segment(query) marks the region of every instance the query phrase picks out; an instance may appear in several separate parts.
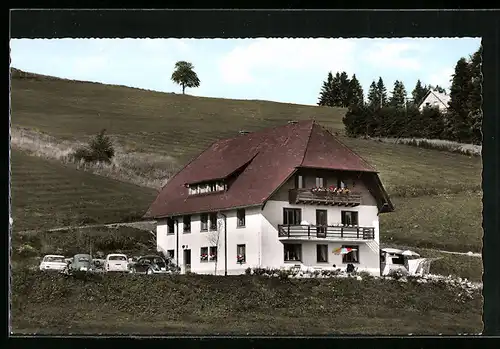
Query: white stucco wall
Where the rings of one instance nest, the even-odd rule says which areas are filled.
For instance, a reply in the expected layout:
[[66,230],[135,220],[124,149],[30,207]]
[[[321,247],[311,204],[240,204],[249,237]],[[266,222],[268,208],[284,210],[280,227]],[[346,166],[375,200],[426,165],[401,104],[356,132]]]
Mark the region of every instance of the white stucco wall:
[[[224,212],[227,216],[228,274],[242,274],[247,267],[260,267],[279,268],[293,266],[296,262],[284,262],[284,243],[288,242],[278,238],[277,224],[283,224],[283,207],[298,208],[302,209],[302,219],[314,225],[316,218],[316,209],[327,209],[328,224],[333,225],[341,222],[341,210],[358,211],[359,226],[375,227],[375,237],[374,241],[358,240],[330,240],[325,243],[325,239],[296,240],[289,243],[302,243],[302,264],[307,266],[328,269],[340,268],[345,269],[346,265],[342,264],[342,256],[333,254],[333,250],[344,245],[359,245],[359,264],[354,265],[360,269],[375,274],[379,274],[379,223],[376,206],[339,207],[331,206],[291,205],[286,201],[277,201],[269,200],[264,207],[246,208],[246,223],[244,228],[237,228],[236,210]],[[182,245],[186,245],[191,251],[191,271],[197,273],[214,274],[214,262],[200,262],[200,248],[211,246],[208,238],[212,232],[201,232],[200,215],[192,215],[191,228],[191,233],[183,233],[182,217],[179,217],[179,265],[184,266]],[[176,234],[167,236],[167,227],[165,219],[157,222],[157,246],[159,251],[176,250]],[[222,227],[218,251],[217,274],[224,275],[224,233]],[[317,263],[316,244],[328,244],[328,263]],[[241,265],[236,262],[237,244],[246,244],[246,262]]]
[[[333,250],[344,245],[359,245],[359,259],[360,263],[355,265],[360,270],[364,270],[378,275],[379,271],[379,228],[378,211],[376,206],[370,206],[344,207],[334,206],[292,205],[285,201],[273,201],[269,200],[266,204],[262,213],[262,265],[268,267],[277,268],[297,263],[293,262],[284,262],[283,249],[283,243],[288,242],[284,240],[279,241],[277,229],[278,224],[283,224],[283,207],[298,208],[302,210],[302,219],[311,224],[315,224],[316,218],[316,209],[327,209],[327,215],[328,225],[334,225],[341,222],[341,211],[345,210],[358,212],[358,220],[359,226],[370,227],[375,227],[375,239],[367,241],[362,239],[358,240],[329,240],[325,243],[325,239],[317,238],[313,238],[309,240],[298,240],[290,241],[290,243],[302,243],[302,263],[307,266],[327,268],[333,268],[333,263],[338,268],[344,269],[346,265],[342,264],[342,256],[333,254]],[[316,248],[316,244],[328,244],[328,263],[317,263]]]
[[[237,223],[236,210],[225,211],[227,218],[227,264],[228,274],[241,274],[249,267],[256,267],[260,265],[261,255],[260,232],[262,216],[260,207],[255,207],[251,208],[246,208],[245,227],[237,227]],[[183,233],[182,217],[179,217],[179,254],[178,259],[180,267],[184,267],[183,254],[183,245],[187,246],[186,248],[191,250],[191,271],[196,273],[205,274],[213,274],[215,271],[215,261],[204,262],[200,261],[200,255],[201,247],[206,247],[215,246],[210,241],[210,236],[218,234],[212,231],[202,232],[201,229],[200,214],[191,216],[191,233]],[[157,226],[157,247],[158,251],[176,250],[176,234],[171,235],[167,233],[167,228],[166,221],[158,221]],[[218,251],[217,272],[218,275],[223,275],[225,270],[224,259],[224,228],[222,224],[220,231]],[[246,261],[242,264],[237,263],[237,245],[244,244],[246,251]],[[176,255],[173,260],[178,260]]]

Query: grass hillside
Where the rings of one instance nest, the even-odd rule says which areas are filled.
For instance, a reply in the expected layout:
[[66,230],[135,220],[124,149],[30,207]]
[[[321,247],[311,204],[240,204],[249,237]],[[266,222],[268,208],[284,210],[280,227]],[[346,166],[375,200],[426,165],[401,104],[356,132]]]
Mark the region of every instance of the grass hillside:
[[[292,119],[314,118],[323,125],[339,133],[342,141],[374,165],[380,173],[383,182],[396,205],[396,212],[382,216],[381,240],[413,246],[455,249],[459,251],[479,251],[482,237],[481,220],[481,196],[475,194],[481,190],[481,158],[405,145],[342,137],[344,109],[289,104],[263,101],[218,99],[156,92],[119,86],[59,79],[15,71],[12,80],[12,123],[15,130],[25,129],[32,133],[31,137],[43,139],[49,136],[63,148],[70,144],[84,141],[105,127],[116,144],[123,171],[132,174],[122,176],[124,180],[141,176],[146,179],[130,181],[147,185],[148,177],[155,177],[155,188],[159,188],[161,179],[172,172],[160,165],[170,161],[173,168],[178,168],[215,140],[236,134],[242,129],[250,131],[285,123]],[[32,141],[29,147],[43,147],[43,142]],[[13,147],[20,146],[19,140],[13,136]]]
[[264,101],[216,99],[150,91],[119,86],[51,79],[37,75],[29,75],[25,79],[15,75],[12,80],[12,121],[15,126],[33,128],[58,138],[83,140],[105,128],[128,151],[166,154],[185,161],[217,139],[233,135],[242,129],[252,131],[263,127],[279,125],[293,119],[297,120],[314,117],[318,120],[336,129],[342,129],[343,109],[322,108]]
[[63,165],[58,162],[27,155],[13,149],[11,160],[12,173],[11,186],[12,207],[14,223],[13,227],[14,231],[49,228],[96,223],[105,223],[135,220],[142,216],[156,196],[156,190],[145,188],[77,170]]

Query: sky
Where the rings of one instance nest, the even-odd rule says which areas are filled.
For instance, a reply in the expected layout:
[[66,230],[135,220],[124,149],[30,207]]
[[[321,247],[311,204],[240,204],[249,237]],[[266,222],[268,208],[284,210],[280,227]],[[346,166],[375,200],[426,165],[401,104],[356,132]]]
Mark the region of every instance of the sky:
[[170,80],[176,62],[182,60],[191,62],[201,82],[200,88],[186,89],[188,95],[237,99],[254,99],[310,105],[317,104],[319,93],[329,71],[333,73],[344,71],[351,77],[355,73],[363,88],[365,96],[372,81],[382,77],[388,92],[392,91],[395,80],[403,81],[409,96],[419,78],[423,84],[439,85],[448,89],[457,59],[470,55],[480,47],[480,38],[459,38],[343,39],[324,38],[312,39],[257,39],[14,39],[10,40],[11,56],[11,66],[25,71],[65,78],[114,84],[165,92],[181,93],[181,88]]

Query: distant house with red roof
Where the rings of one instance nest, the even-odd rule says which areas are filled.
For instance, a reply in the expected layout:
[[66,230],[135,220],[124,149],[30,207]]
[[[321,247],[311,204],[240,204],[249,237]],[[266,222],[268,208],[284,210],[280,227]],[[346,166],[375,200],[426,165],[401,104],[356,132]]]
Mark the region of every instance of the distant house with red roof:
[[[242,274],[247,267],[263,267],[276,268],[301,266],[324,269],[344,268],[350,264],[374,274],[379,274],[379,213],[391,212],[394,208],[374,168],[346,146],[327,130],[310,119],[250,133],[245,133],[233,138],[217,141],[188,164],[167,182],[144,216],[157,220],[157,248],[177,261],[183,272],[189,271],[200,273]],[[335,254],[343,247],[346,254]]]

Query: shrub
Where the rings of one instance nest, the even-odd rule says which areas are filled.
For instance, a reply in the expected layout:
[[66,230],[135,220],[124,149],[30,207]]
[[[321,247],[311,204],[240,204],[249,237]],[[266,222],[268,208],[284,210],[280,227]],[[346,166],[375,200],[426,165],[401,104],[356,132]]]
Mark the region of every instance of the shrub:
[[78,148],[72,155],[72,156],[75,161],[94,162],[101,162],[110,163],[115,153],[113,145],[111,139],[105,135],[105,129],[104,129],[90,141],[87,147]]
[[38,253],[38,251],[32,246],[28,244],[22,244],[22,245],[18,247],[16,251],[18,256],[23,257],[32,257],[37,255]]
[[408,272],[404,269],[394,269],[396,270],[391,270],[388,275],[388,276],[393,278],[396,280],[398,280],[404,277],[406,277],[408,276]]

